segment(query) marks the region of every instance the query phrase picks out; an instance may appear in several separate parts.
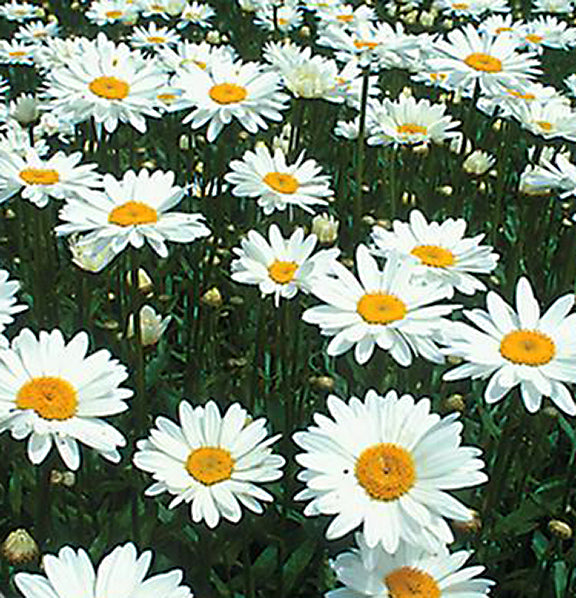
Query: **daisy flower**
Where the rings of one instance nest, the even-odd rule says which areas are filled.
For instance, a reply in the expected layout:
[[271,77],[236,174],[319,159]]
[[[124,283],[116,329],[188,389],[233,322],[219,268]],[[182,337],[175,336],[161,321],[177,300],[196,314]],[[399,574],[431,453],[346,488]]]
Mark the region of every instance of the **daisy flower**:
[[216,14],[213,8],[209,5],[202,2],[193,1],[185,6],[179,16],[179,21],[176,25],[177,29],[182,29],[190,25],[193,25],[208,29],[211,25],[210,21]]
[[367,143],[371,145],[408,144],[428,143],[432,142],[438,144],[457,135],[457,131],[452,130],[459,125],[459,121],[453,121],[449,115],[445,115],[446,104],[432,104],[426,99],[417,100],[412,96],[406,96],[400,93],[399,99],[395,102],[385,98],[381,104],[376,102],[372,103],[373,109],[369,125]]
[[170,0],[138,0],[138,3],[142,12],[142,16],[146,18],[153,17],[159,17],[165,19],[170,19]]
[[60,29],[57,22],[45,23],[41,21],[37,21],[22,26],[14,33],[15,38],[25,43],[29,43],[36,44],[41,42],[50,37],[54,37],[59,35]]
[[[358,548],[338,555],[330,564],[339,582],[346,587],[325,593],[325,598],[380,598],[384,597],[421,598],[449,598],[453,597],[480,598],[487,596],[494,581],[476,577],[485,570],[483,566],[477,566],[462,568],[473,553],[465,551],[451,553],[443,546],[434,554],[405,543],[400,543],[398,550],[393,554],[389,554],[378,545],[372,548],[367,545],[362,535],[357,533],[355,537]],[[411,591],[407,588],[418,588]]]
[[132,23],[136,21],[138,16],[138,10],[137,5],[126,2],[126,0],[96,0],[91,2],[89,7],[85,14],[88,19],[99,26],[115,23]]
[[518,32],[520,38],[521,46],[539,53],[543,52],[544,47],[567,50],[576,44],[576,29],[572,27],[568,27],[567,23],[552,16],[541,17],[522,26]]
[[135,545],[129,542],[123,545],[119,545],[102,559],[96,571],[87,552],[81,548],[76,550],[68,546],[61,548],[57,556],[49,554],[45,555],[42,560],[43,574],[33,574],[25,572],[17,573],[14,578],[15,585],[25,598],[69,598],[72,593],[79,598],[91,598],[114,595],[119,598],[142,597],[153,595],[160,595],[166,598],[192,598],[192,593],[187,586],[180,585],[183,577],[182,571],[177,569],[145,579],[153,557],[152,551],[145,551],[139,557]]
[[166,492],[175,496],[169,504],[170,509],[184,502],[190,503],[190,515],[194,523],[205,521],[209,528],[217,527],[221,517],[236,524],[242,518],[242,506],[259,515],[264,511],[260,501],[271,502],[274,497],[258,485],[263,482],[271,482],[281,478],[285,458],[273,454],[270,446],[279,439],[279,435],[267,438],[266,421],[263,417],[252,422],[247,411],[237,403],[232,404],[222,416],[215,401],[210,401],[204,406],[192,407],[186,400],[179,404],[179,425],[164,417],[158,417],[148,438],[138,441],[133,461],[137,468],[152,474],[155,481],[144,493],[150,497]]
[[278,122],[282,120],[280,110],[285,110],[288,97],[279,91],[281,81],[276,73],[262,73],[257,63],[223,62],[213,64],[210,73],[200,68],[192,68],[188,71],[177,73],[172,83],[176,87],[183,89],[185,96],[195,109],[183,120],[183,124],[190,123],[193,129],[197,129],[208,123],[207,140],[211,143],[216,139],[224,127],[235,118],[247,130],[254,135],[259,129],[269,128],[264,118]]
[[0,8],[0,15],[11,21],[24,21],[28,19],[36,18],[42,16],[42,7],[30,3],[13,1],[10,3],[3,4]]
[[532,12],[543,12],[561,14],[570,13],[574,11],[575,7],[573,0],[533,0]]
[[74,233],[82,233],[82,243],[91,244],[97,240],[108,241],[116,255],[130,245],[140,249],[146,241],[160,257],[168,257],[167,241],[183,243],[191,242],[198,238],[208,236],[211,232],[203,223],[204,217],[200,214],[189,214],[167,211],[179,203],[187,190],[173,185],[175,177],[174,173],[157,170],[151,174],[145,169],[141,169],[138,174],[131,170],[125,173],[122,179],[118,180],[110,174],[105,175],[103,181],[104,192],[90,198],[69,199],[59,213],[60,219],[66,222],[56,228],[57,235],[66,235]]
[[177,73],[181,71],[189,71],[196,72],[196,67],[211,72],[213,63],[231,62],[237,59],[237,53],[231,45],[214,46],[204,41],[200,43],[193,43],[187,40],[178,43],[177,48],[160,48],[158,54],[160,59],[167,69]]
[[8,341],[3,334],[3,332],[7,325],[14,321],[13,315],[28,309],[27,305],[16,305],[16,294],[20,288],[20,282],[13,280],[8,281],[9,273],[4,270],[0,270],[0,349],[4,349],[8,347]]
[[101,32],[95,42],[83,43],[82,51],[72,57],[66,65],[47,72],[47,85],[45,92],[49,100],[49,106],[56,112],[76,122],[81,122],[93,118],[98,130],[103,126],[108,133],[114,132],[120,122],[126,122],[142,133],[146,131],[146,116],[158,117],[159,113],[154,108],[156,90],[167,83],[167,77],[160,69],[155,61],[145,60],[140,53],[131,51],[125,44],[116,45]]
[[167,27],[158,27],[155,22],[151,22],[147,29],[143,27],[136,27],[130,39],[131,46],[138,49],[146,48],[161,49],[180,42],[180,36],[172,30]]
[[398,396],[393,389],[383,397],[369,389],[363,401],[353,396],[347,403],[334,395],[328,396],[327,405],[330,417],[318,413],[314,417],[315,425],[293,435],[294,442],[305,451],[294,458],[305,469],[298,474],[298,479],[306,484],[306,488],[296,495],[295,500],[310,500],[303,513],[308,516],[321,514],[336,515],[325,532],[328,540],[339,539],[362,524],[366,546],[373,548],[379,545],[389,553],[396,553],[402,540],[415,547],[435,553],[445,544],[453,541],[452,533],[444,518],[460,521],[470,521],[471,511],[446,491],[474,486],[486,482],[487,476],[479,470],[485,465],[479,457],[482,452],[479,448],[461,446],[462,423],[457,422],[458,413],[443,418],[430,412],[430,399],[423,398],[416,402],[411,395]]
[[79,164],[83,157],[82,152],[76,152],[68,156],[60,151],[48,158],[41,158],[35,149],[29,149],[24,157],[15,152],[6,152],[0,151],[0,203],[5,201],[20,191],[21,196],[35,204],[40,209],[47,205],[50,197],[57,199],[94,197],[96,189],[101,187],[101,176],[95,171],[97,164]]
[[425,216],[418,210],[412,210],[409,217],[409,222],[393,221],[393,231],[388,231],[378,225],[373,228],[372,237],[374,244],[373,254],[388,257],[393,253],[410,263],[416,263],[414,270],[414,280],[424,285],[431,284],[446,289],[447,296],[451,297],[455,290],[471,296],[477,291],[486,291],[486,286],[474,276],[479,273],[488,274],[495,269],[499,255],[493,252],[492,247],[479,244],[486,235],[482,234],[472,237],[464,237],[467,225],[465,220],[448,218],[443,223],[427,222]]
[[302,317],[305,322],[319,325],[323,335],[334,336],[327,348],[327,354],[334,356],[340,355],[355,346],[354,355],[356,362],[363,365],[371,358],[376,347],[388,351],[396,362],[405,367],[412,363],[414,353],[436,363],[441,363],[445,360],[436,344],[436,331],[448,323],[441,317],[449,314],[460,306],[452,305],[430,305],[450,296],[449,287],[431,284],[424,287],[413,282],[413,269],[407,266],[406,262],[393,254],[387,261],[384,270],[380,271],[376,262],[365,245],[360,245],[356,252],[356,262],[360,281],[337,261],[332,267],[335,277],[322,277],[312,287],[312,293],[326,304],[306,310]]
[[283,211],[288,206],[298,206],[310,213],[315,212],[311,206],[319,205],[324,206],[328,203],[324,198],[333,195],[329,182],[329,176],[321,174],[322,168],[312,159],[305,160],[305,151],[301,153],[294,164],[287,165],[285,152],[279,147],[275,149],[273,155],[266,145],[258,144],[254,152],[248,150],[241,160],[235,160],[230,163],[231,171],[225,176],[225,180],[233,185],[232,194],[238,197],[247,197],[258,198],[258,204],[267,216],[277,210]]
[[435,0],[434,5],[435,8],[456,17],[468,17],[477,18],[481,16],[486,12],[509,12],[510,8],[506,0],[470,0],[463,2],[456,0]]
[[557,101],[549,101],[545,102],[533,101],[510,104],[510,113],[521,125],[525,129],[547,140],[559,137],[572,141],[576,141],[576,114],[572,109],[568,103]]
[[502,35],[511,35],[520,30],[520,28],[525,22],[521,20],[514,20],[513,15],[509,14],[503,15],[492,15],[482,20],[478,26],[478,32],[482,35],[490,35],[494,37]]
[[447,73],[447,83],[459,89],[468,90],[478,82],[482,91],[488,93],[498,87],[517,87],[540,73],[539,62],[530,54],[521,54],[516,51],[517,43],[511,36],[499,36],[495,38],[488,35],[481,36],[473,25],[469,24],[464,29],[451,31],[447,36],[449,41],[437,41],[435,45],[441,56],[427,59],[428,67],[433,71]]
[[0,39],[0,64],[6,64],[10,65],[15,64],[30,66],[34,65],[34,60],[36,48],[35,44],[31,44],[23,41],[9,41],[4,39]]
[[274,9],[270,4],[266,5],[256,13],[255,24],[271,32],[277,28],[279,32],[286,33],[301,26],[303,20],[303,16],[300,9],[296,3],[292,2],[281,5],[276,8],[276,20]]
[[576,415],[576,404],[566,383],[576,383],[576,314],[568,315],[574,305],[574,294],[567,294],[557,299],[543,316],[528,279],[521,277],[516,285],[516,312],[496,292],[490,291],[487,296],[487,311],[477,309],[464,311],[464,316],[477,327],[461,322],[453,323],[444,330],[442,341],[448,347],[443,351],[449,355],[461,357],[468,362],[444,373],[443,380],[456,380],[464,378],[481,379],[490,379],[485,391],[485,400],[490,404],[505,398],[511,389],[519,385],[521,397],[528,411],[533,414],[540,409],[543,396],[549,397],[559,409],[570,415]]
[[573,164],[568,157],[562,153],[554,155],[555,163],[551,160],[541,159],[539,164],[529,167],[524,176],[523,182],[525,186],[537,189],[556,190],[560,192],[560,197],[565,198],[576,195],[576,164]]
[[338,26],[346,30],[352,29],[377,20],[377,15],[374,9],[364,4],[356,8],[350,4],[338,4],[336,5],[317,9],[316,15],[320,20],[319,24],[320,28],[325,28],[331,26]]
[[107,350],[101,350],[87,357],[88,335],[80,331],[66,344],[60,330],[41,331],[38,338],[28,329],[24,329],[12,341],[10,347],[0,352],[0,431],[10,430],[14,439],[21,440],[29,436],[27,450],[30,461],[36,465],[44,461],[54,443],[66,467],[76,471],[80,464],[79,442],[91,447],[103,457],[115,463],[121,461],[118,447],[126,446],[126,441],[120,432],[100,418],[120,413],[129,408],[124,401],[133,395],[133,390],[118,387],[129,376],[126,368],[113,358]]
[[237,257],[232,263],[232,279],[243,284],[258,285],[262,295],[274,294],[275,306],[279,305],[280,298],[291,299],[301,290],[307,293],[316,280],[331,271],[340,252],[338,249],[322,250],[312,256],[317,242],[317,236],[312,234],[304,238],[303,228],[297,228],[289,239],[284,239],[277,224],[270,225],[268,234],[269,242],[255,230],[248,231],[247,238],[242,239],[240,248],[232,248]]

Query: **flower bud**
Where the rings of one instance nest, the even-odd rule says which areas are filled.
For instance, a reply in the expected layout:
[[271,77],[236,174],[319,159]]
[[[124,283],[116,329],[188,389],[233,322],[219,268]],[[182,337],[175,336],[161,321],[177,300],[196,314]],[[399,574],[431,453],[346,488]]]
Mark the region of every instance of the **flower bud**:
[[567,540],[571,538],[573,534],[573,531],[570,525],[563,521],[559,520],[551,520],[548,524],[548,528],[551,533],[557,537],[563,540]]
[[471,518],[467,521],[453,521],[452,524],[457,530],[463,533],[470,534],[477,534],[481,530],[482,526],[482,521],[478,512],[470,508],[470,512]]
[[201,302],[209,307],[218,308],[223,304],[223,299],[221,293],[217,287],[213,287],[205,292],[201,298]]
[[466,406],[464,396],[460,394],[456,393],[445,399],[443,406],[446,412],[450,413],[455,412],[464,412]]
[[490,154],[481,150],[476,150],[467,157],[463,163],[463,168],[466,173],[476,176],[481,176],[490,170],[496,161],[496,159]]
[[16,565],[33,562],[39,557],[39,548],[33,537],[29,534],[27,530],[20,528],[10,533],[2,544],[2,553],[5,559],[12,565]]
[[339,221],[332,216],[326,213],[322,213],[314,217],[312,221],[312,233],[316,235],[320,243],[325,244],[332,244],[338,239]]
[[[138,290],[142,293],[146,295],[150,294],[153,290],[153,283],[148,273],[142,268],[138,268]],[[132,281],[132,276],[131,272],[128,272],[126,278],[127,276],[127,282],[131,287]]]
[[[156,344],[167,328],[172,318],[169,316],[163,318],[155,312],[154,308],[148,305],[144,305],[140,311],[140,321],[142,346],[152,346]],[[132,315],[129,318],[127,333],[127,338],[131,338],[135,336],[134,323],[134,319]]]
[[329,376],[323,375],[325,376],[313,376],[309,378],[309,383],[315,390],[331,392],[335,389],[335,382],[333,378]]

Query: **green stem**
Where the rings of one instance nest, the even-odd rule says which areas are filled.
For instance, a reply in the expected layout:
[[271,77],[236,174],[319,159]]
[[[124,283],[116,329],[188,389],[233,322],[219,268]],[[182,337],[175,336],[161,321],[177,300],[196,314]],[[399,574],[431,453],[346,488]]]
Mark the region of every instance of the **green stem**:
[[142,340],[142,331],[140,317],[142,302],[139,290],[139,278],[138,274],[140,265],[138,250],[132,248],[131,253],[131,268],[130,272],[131,282],[131,311],[133,320],[134,334],[134,367],[136,387],[136,418],[137,430],[141,433],[145,431],[146,425],[146,417],[145,368]]
[[356,175],[356,191],[353,208],[353,224],[354,230],[358,232],[360,230],[362,214],[362,190],[364,170],[365,154],[365,139],[366,119],[370,72],[370,67],[365,67],[363,73],[360,112],[359,130],[357,148]]

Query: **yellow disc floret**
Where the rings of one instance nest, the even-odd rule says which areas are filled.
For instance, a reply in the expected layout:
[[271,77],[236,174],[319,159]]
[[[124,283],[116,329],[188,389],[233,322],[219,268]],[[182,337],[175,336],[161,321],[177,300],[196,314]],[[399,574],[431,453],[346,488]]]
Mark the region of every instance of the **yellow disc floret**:
[[432,245],[419,245],[412,249],[411,254],[419,258],[424,265],[431,267],[438,267],[436,268],[453,266],[455,263],[455,259],[454,255],[451,251],[440,246]]
[[229,83],[221,83],[223,84],[218,84],[212,87],[209,92],[209,96],[217,103],[223,105],[238,103],[246,99],[247,95],[247,89],[237,84]]
[[272,189],[283,194],[292,194],[296,192],[300,185],[298,180],[293,175],[286,173],[274,172],[270,172],[263,177],[263,182],[267,184]]
[[51,185],[59,182],[60,178],[59,174],[56,170],[50,169],[43,169],[27,168],[18,173],[21,179],[28,184],[33,185]]
[[186,469],[191,476],[197,481],[206,486],[210,486],[231,478],[234,468],[235,462],[228,450],[218,447],[202,447],[192,451],[189,455],[186,462]]
[[441,592],[439,585],[432,576],[425,572],[412,567],[405,566],[395,570],[388,574],[384,579],[390,598],[440,598]]
[[59,377],[42,376],[33,378],[22,386],[18,392],[16,399],[16,406],[20,409],[32,409],[41,417],[48,420],[67,420],[75,415],[78,403],[77,392],[69,382]]
[[390,501],[398,499],[412,488],[416,480],[416,471],[413,459],[410,453],[401,446],[391,443],[379,443],[365,449],[356,460],[355,473],[358,482],[372,499],[380,501]]
[[370,293],[362,296],[357,304],[357,312],[367,323],[374,324],[388,324],[395,321],[403,319],[407,313],[407,308],[403,301],[393,295],[385,293]]
[[489,73],[496,73],[502,71],[502,64],[501,60],[488,54],[482,53],[472,53],[464,59],[464,62],[473,69]]
[[120,100],[125,98],[129,95],[130,87],[128,83],[115,77],[109,76],[101,76],[93,80],[89,85],[90,91],[100,97],[110,100]]
[[109,224],[114,224],[125,227],[127,226],[149,224],[158,222],[158,214],[156,210],[141,202],[130,201],[116,207],[109,213],[108,220]]
[[536,330],[519,329],[506,334],[501,341],[500,346],[500,352],[503,357],[513,363],[517,364],[533,366],[541,366],[546,364],[552,360],[556,353],[556,349],[555,344],[552,338],[545,334]]
[[298,269],[299,265],[294,262],[275,260],[268,268],[268,272],[271,279],[278,284],[286,284],[292,281]]

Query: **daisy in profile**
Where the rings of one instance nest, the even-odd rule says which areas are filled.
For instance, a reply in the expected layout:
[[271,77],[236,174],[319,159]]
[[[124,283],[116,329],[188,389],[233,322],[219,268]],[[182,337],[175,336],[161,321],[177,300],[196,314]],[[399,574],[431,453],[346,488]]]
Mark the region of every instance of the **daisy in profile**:
[[96,189],[101,188],[101,176],[96,172],[97,164],[79,164],[83,156],[81,152],[77,152],[67,155],[60,151],[48,158],[40,157],[37,150],[30,148],[24,157],[15,152],[0,151],[0,203],[7,200],[20,191],[22,196],[40,208],[46,207],[50,198],[60,199],[73,198],[87,198],[96,196]]
[[167,27],[158,27],[155,22],[151,22],[147,28],[143,27],[136,27],[133,31],[130,41],[131,46],[138,49],[153,49],[157,50],[163,48],[174,45],[180,42],[180,36],[172,30]]
[[42,16],[42,7],[26,2],[18,2],[12,0],[12,2],[3,4],[0,8],[0,15],[11,21],[15,21],[22,22],[30,19],[37,18]]
[[337,261],[332,267],[334,277],[321,277],[312,286],[312,293],[326,304],[307,309],[302,317],[305,322],[319,325],[323,335],[333,336],[327,348],[327,353],[332,356],[341,355],[354,347],[354,356],[357,363],[364,364],[371,358],[376,347],[388,351],[395,361],[406,368],[412,363],[413,355],[420,355],[435,363],[443,363],[444,358],[436,343],[436,332],[448,323],[443,317],[459,307],[455,305],[431,305],[450,296],[450,289],[444,285],[431,284],[425,287],[412,281],[414,271],[405,261],[394,255],[387,260],[382,272],[366,246],[360,245],[355,253],[359,280]]
[[560,14],[564,14],[573,12],[575,8],[574,1],[572,0],[533,0],[532,12],[540,12]]
[[17,40],[11,41],[0,39],[0,64],[33,66],[35,57],[36,45],[31,43]]
[[560,137],[572,142],[576,141],[576,113],[567,102],[551,100],[541,102],[537,101],[525,102],[518,102],[510,105],[510,113],[520,124],[523,128],[528,130],[532,133],[547,140]]
[[25,43],[29,43],[38,44],[48,38],[58,36],[60,33],[60,29],[57,22],[44,23],[41,21],[36,21],[22,26],[15,32],[15,38]]
[[232,62],[237,59],[237,54],[233,47],[229,45],[214,46],[204,41],[197,43],[190,42],[189,40],[183,40],[177,44],[176,48],[160,48],[158,54],[161,61],[167,69],[176,73],[188,71],[195,73],[197,68],[211,72],[213,63]]
[[199,2],[195,0],[185,5],[180,15],[178,16],[179,20],[176,26],[179,30],[191,25],[203,28],[208,28],[212,25],[210,21],[216,14],[213,8],[208,4],[203,2]]
[[529,188],[553,190],[558,192],[561,198],[565,198],[576,195],[576,164],[571,163],[569,154],[558,153],[550,159],[540,159],[540,163],[527,168],[523,182]]
[[69,199],[58,215],[65,222],[56,228],[57,235],[65,235],[76,233],[82,233],[80,245],[84,243],[91,245],[97,240],[106,241],[112,248],[117,255],[129,245],[139,249],[147,242],[161,258],[169,256],[166,241],[184,243],[191,242],[198,238],[208,236],[211,232],[203,222],[204,218],[201,214],[190,214],[168,211],[179,203],[187,190],[173,184],[175,177],[174,172],[155,171],[151,174],[144,168],[137,174],[131,170],[125,173],[122,179],[118,180],[108,173],[103,178],[104,191],[95,197]]
[[96,571],[87,552],[81,548],[76,550],[69,546],[62,547],[57,555],[46,554],[42,560],[42,574],[22,572],[17,573],[14,578],[15,585],[25,598],[69,598],[71,590],[79,598],[93,598],[97,596],[108,596],[113,594],[119,598],[142,597],[153,595],[160,595],[164,598],[193,598],[189,587],[181,585],[183,573],[178,569],[146,578],[153,556],[152,551],[145,551],[138,556],[138,552],[134,544],[130,542],[116,547],[102,559]]
[[138,6],[134,3],[129,3],[124,0],[96,0],[91,2],[85,13],[86,17],[97,25],[102,26],[115,23],[132,23],[136,22],[138,15]]
[[400,95],[398,101],[394,102],[386,98],[381,104],[375,101],[372,104],[372,108],[367,141],[369,145],[409,144],[410,145],[422,143],[426,144],[430,142],[438,144],[459,134],[454,129],[460,125],[459,121],[453,121],[450,116],[445,114],[446,104],[432,104],[426,99],[417,100],[412,96]]
[[166,20],[170,19],[170,0],[139,0],[138,3],[141,9],[142,15],[145,18],[158,17]]
[[322,168],[312,159],[305,160],[305,151],[301,153],[294,164],[288,165],[282,148],[275,148],[273,155],[265,144],[258,144],[254,152],[248,150],[241,160],[235,160],[230,163],[231,171],[225,176],[225,180],[233,185],[232,194],[238,197],[250,197],[258,199],[258,204],[267,216],[277,210],[283,211],[288,206],[297,206],[310,213],[314,212],[313,206],[324,206],[328,203],[324,198],[333,195],[329,182],[329,176],[321,174]]
[[576,28],[569,27],[567,23],[552,16],[545,16],[529,22],[522,26],[519,31],[519,40],[521,43],[520,47],[542,54],[544,47],[567,50],[576,45]]
[[317,236],[312,234],[304,238],[303,228],[297,228],[288,239],[284,239],[277,224],[270,225],[268,240],[254,230],[249,231],[247,237],[241,240],[241,248],[232,248],[236,258],[232,263],[232,279],[239,283],[257,285],[262,295],[274,294],[274,305],[279,306],[280,298],[292,299],[300,290],[307,293],[317,280],[332,271],[340,252],[337,248],[320,251],[312,255],[317,243]]
[[487,12],[509,12],[510,8],[506,0],[470,0],[463,2],[456,0],[434,0],[434,7],[455,17],[471,17],[477,19]]
[[278,5],[275,12],[272,5],[268,3],[264,5],[261,9],[256,12],[255,24],[264,29],[270,31],[277,29],[280,32],[285,34],[299,27],[303,21],[303,16],[297,1],[289,0],[284,4]]
[[387,553],[395,553],[403,541],[420,549],[435,552],[454,539],[445,518],[468,522],[471,518],[471,511],[446,491],[476,486],[486,481],[480,449],[461,446],[462,425],[455,414],[442,418],[430,412],[430,401],[427,397],[416,401],[409,395],[400,396],[392,389],[384,397],[370,389],[363,400],[353,397],[347,402],[331,394],[327,400],[328,416],[319,413],[314,416],[315,425],[293,435],[294,442],[306,452],[296,455],[296,461],[304,468],[297,477],[307,487],[296,495],[295,500],[310,500],[303,513],[308,516],[323,514],[335,516],[326,530],[327,540],[339,539],[361,525],[366,545],[370,548],[381,546]]
[[131,51],[125,44],[116,45],[101,32],[94,42],[84,43],[80,52],[71,58],[67,64],[46,73],[47,80],[46,95],[49,100],[49,107],[57,113],[75,122],[83,122],[93,117],[98,131],[103,126],[108,133],[114,132],[120,122],[128,123],[141,133],[146,131],[146,116],[158,117],[159,113],[154,109],[156,90],[167,84],[167,76],[154,61],[144,59],[140,53]]
[[358,547],[338,555],[330,564],[337,578],[346,587],[327,592],[324,598],[380,598],[384,597],[399,598],[448,598],[452,597],[481,598],[486,597],[494,583],[490,580],[476,577],[484,571],[484,566],[462,567],[471,556],[472,552],[462,551],[451,553],[443,546],[434,554],[402,542],[394,554],[387,553],[380,545],[370,548],[361,534],[357,533],[355,537]]
[[484,396],[488,403],[500,402],[514,387],[519,386],[521,396],[527,410],[532,414],[540,409],[543,397],[549,397],[559,409],[570,415],[576,415],[576,404],[566,383],[576,383],[576,314],[569,314],[574,305],[574,294],[567,294],[557,299],[543,315],[528,280],[522,276],[516,286],[516,312],[495,292],[489,292],[486,299],[487,311],[476,309],[464,311],[464,315],[474,326],[461,322],[454,322],[443,331],[442,341],[446,346],[444,352],[448,355],[460,357],[467,362],[448,371],[443,375],[443,380],[456,380],[466,378],[489,380]]
[[204,406],[192,407],[186,400],[179,404],[179,421],[178,425],[166,417],[158,417],[147,439],[137,441],[137,449],[133,460],[136,467],[151,474],[155,481],[144,493],[149,497],[167,492],[174,496],[168,507],[172,509],[183,502],[190,503],[190,515],[194,523],[205,521],[208,527],[213,528],[217,526],[221,518],[236,523],[242,518],[242,506],[259,515],[264,511],[260,501],[273,502],[273,496],[260,487],[260,483],[276,481],[282,477],[283,457],[273,454],[270,446],[279,439],[279,435],[267,437],[266,421],[263,417],[252,421],[248,412],[237,403],[232,404],[223,415],[214,401],[210,401]]
[[8,341],[3,334],[3,332],[7,325],[14,321],[13,315],[28,309],[27,305],[17,305],[16,294],[20,288],[20,282],[13,280],[8,280],[9,276],[8,272],[4,270],[0,270],[0,349],[8,348]]
[[87,357],[88,335],[80,331],[67,344],[60,330],[41,331],[38,338],[28,329],[24,329],[12,341],[10,347],[0,352],[0,431],[10,430],[14,439],[21,440],[28,437],[27,451],[30,461],[36,465],[44,462],[54,443],[66,467],[76,471],[80,464],[79,442],[88,446],[105,458],[115,463],[120,461],[119,447],[125,446],[126,441],[121,433],[101,418],[120,413],[129,408],[125,401],[133,395],[133,391],[119,386],[128,376],[127,369],[103,349]]
[[464,237],[467,225],[466,220],[449,218],[442,222],[427,222],[425,216],[418,210],[412,210],[409,217],[409,222],[393,221],[393,231],[388,231],[377,225],[372,230],[373,254],[389,258],[393,252],[415,266],[414,273],[414,280],[424,285],[430,284],[445,287],[450,298],[456,290],[470,296],[477,291],[486,291],[486,286],[474,275],[481,274],[488,274],[496,268],[498,256],[491,247],[480,244],[485,235],[481,234],[471,237]]
[[464,28],[451,31],[447,36],[447,41],[436,41],[435,48],[441,55],[428,58],[428,68],[436,72],[447,73],[446,83],[459,89],[469,90],[478,83],[482,91],[489,93],[500,87],[517,87],[533,78],[540,73],[538,60],[530,54],[524,53],[520,54],[516,49],[517,43],[512,36],[499,36],[495,38],[489,35],[480,35],[474,26],[470,24]]
[[225,62],[213,63],[210,73],[199,67],[177,73],[172,82],[174,86],[182,89],[186,98],[195,109],[183,119],[183,124],[190,123],[193,129],[199,129],[209,122],[206,136],[210,144],[216,139],[224,127],[234,118],[248,131],[253,134],[259,130],[268,128],[265,118],[278,122],[282,120],[281,110],[285,110],[288,97],[279,91],[281,83],[278,74],[270,72],[264,74],[257,63]]

